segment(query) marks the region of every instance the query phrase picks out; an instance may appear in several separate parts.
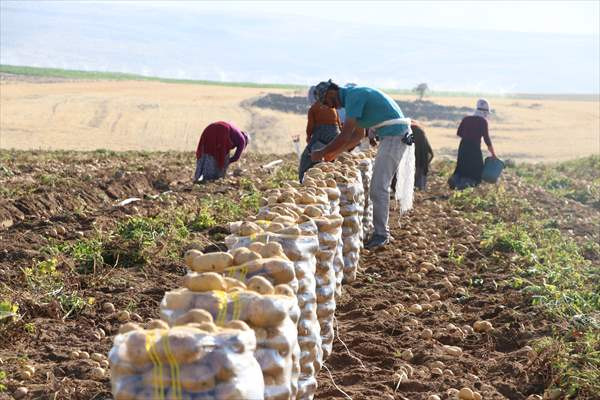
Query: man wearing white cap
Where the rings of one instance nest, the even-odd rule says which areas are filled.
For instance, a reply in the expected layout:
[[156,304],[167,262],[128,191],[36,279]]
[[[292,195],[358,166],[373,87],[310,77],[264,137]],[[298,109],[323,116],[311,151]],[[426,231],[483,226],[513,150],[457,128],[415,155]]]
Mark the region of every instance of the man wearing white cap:
[[455,188],[462,189],[469,186],[477,186],[481,181],[481,177],[484,165],[481,149],[481,139],[483,138],[492,157],[496,157],[496,155],[489,134],[487,117],[488,119],[490,112],[489,102],[484,99],[479,99],[476,104],[476,109],[473,115],[465,117],[461,122],[457,131],[457,136],[461,137],[461,141],[459,147],[456,168],[453,175],[448,182],[451,188]]

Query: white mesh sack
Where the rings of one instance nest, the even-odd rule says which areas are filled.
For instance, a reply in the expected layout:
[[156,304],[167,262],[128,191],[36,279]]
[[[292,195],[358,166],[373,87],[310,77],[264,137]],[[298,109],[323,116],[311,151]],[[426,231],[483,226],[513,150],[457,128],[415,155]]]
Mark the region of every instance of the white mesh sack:
[[257,343],[254,354],[262,370],[265,385],[264,390],[264,398],[274,400],[287,400],[296,398],[299,373],[299,361],[300,351],[297,339],[297,324],[300,312],[294,292],[288,285],[282,284],[274,286],[263,276],[255,275],[244,283],[236,279],[227,277],[215,272],[189,272],[184,279],[184,287],[166,293],[160,307],[161,318],[172,326],[215,321],[217,325],[225,325],[232,321],[242,321],[255,331]]
[[266,230],[256,223],[247,221],[240,224],[234,223],[230,224],[231,235],[225,238],[225,242],[229,249],[233,250],[239,247],[250,247],[252,243],[259,242],[265,244],[272,242],[277,242],[281,245],[286,256],[293,262],[298,283],[297,297],[300,310],[300,318],[298,324],[298,340],[301,352],[300,361],[300,374],[298,388],[298,399],[312,399],[317,387],[316,374],[322,363],[322,353],[320,331],[320,326],[317,318],[316,287],[315,275],[316,269],[316,254],[318,250],[318,233],[316,223],[309,219],[304,220],[300,219],[300,223],[285,227],[284,222],[288,223],[292,218],[281,217],[270,221],[261,221],[263,226],[271,228],[272,232]]
[[125,324],[114,340],[112,349],[109,354],[113,400],[145,400],[180,399],[185,400],[208,399],[222,400],[245,399],[263,399],[264,383],[260,367],[254,356],[256,345],[255,333],[244,322],[234,321],[227,327],[220,328],[209,322],[169,328],[159,325],[154,329],[144,329],[132,323]]

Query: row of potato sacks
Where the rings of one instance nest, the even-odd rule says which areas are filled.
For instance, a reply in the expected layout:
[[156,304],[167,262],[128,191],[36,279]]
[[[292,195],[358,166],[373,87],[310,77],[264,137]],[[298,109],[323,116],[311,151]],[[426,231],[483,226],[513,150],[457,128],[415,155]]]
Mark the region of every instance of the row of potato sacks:
[[335,295],[341,293],[341,280],[352,281],[355,277],[362,230],[360,214],[363,204],[351,204],[351,200],[364,202],[361,176],[352,157],[341,162],[320,164],[308,172],[303,184],[284,184],[281,189],[267,193],[259,213],[247,221],[230,224],[231,235],[225,239],[230,252],[203,254],[193,249],[185,254],[185,263],[191,270],[184,279],[182,288],[166,293],[161,305],[161,321],[151,321],[143,327],[131,323],[123,326],[109,355],[113,393],[115,399],[294,399],[312,399],[316,390],[316,375],[331,351],[334,334]]

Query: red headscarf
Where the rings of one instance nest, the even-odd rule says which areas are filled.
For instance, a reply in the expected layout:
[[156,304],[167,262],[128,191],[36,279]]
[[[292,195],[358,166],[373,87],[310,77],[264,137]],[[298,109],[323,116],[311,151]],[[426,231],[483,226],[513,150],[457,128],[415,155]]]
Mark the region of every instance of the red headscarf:
[[230,137],[230,124],[220,121],[211,124],[206,127],[201,136],[196,152],[196,158],[198,159],[205,153],[214,157],[218,164],[219,168],[223,168],[225,163],[225,158],[233,146]]

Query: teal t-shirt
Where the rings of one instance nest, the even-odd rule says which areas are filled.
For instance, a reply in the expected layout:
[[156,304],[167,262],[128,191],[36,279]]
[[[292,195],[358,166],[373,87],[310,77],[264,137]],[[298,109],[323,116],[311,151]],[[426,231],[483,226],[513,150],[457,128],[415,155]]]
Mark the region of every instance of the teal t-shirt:
[[[376,89],[365,87],[350,87],[348,88],[340,88],[339,92],[341,103],[346,112],[346,118],[356,118],[358,125],[362,128],[369,128],[387,120],[401,118],[405,118],[398,104],[390,97],[384,93]],[[396,136],[406,134],[409,128],[407,124],[401,124],[382,127],[376,130],[379,136]]]

